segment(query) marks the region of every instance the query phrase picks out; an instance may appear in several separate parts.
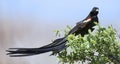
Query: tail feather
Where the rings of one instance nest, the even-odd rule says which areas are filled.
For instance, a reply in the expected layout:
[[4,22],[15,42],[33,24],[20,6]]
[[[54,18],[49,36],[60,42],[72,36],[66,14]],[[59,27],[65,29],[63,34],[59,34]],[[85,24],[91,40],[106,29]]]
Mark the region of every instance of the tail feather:
[[51,51],[51,49],[45,49],[33,48],[34,49],[30,48],[31,49],[27,48],[9,48],[11,49],[5,51],[10,52],[6,54],[9,55],[11,57],[16,57],[29,56],[35,55],[47,52]]
[[63,41],[57,43],[60,43],[55,45],[56,46],[52,46],[48,47],[50,46],[46,47],[43,46],[43,49],[42,47],[40,48],[10,48],[7,50],[5,51],[9,52],[6,54],[12,57],[17,57],[30,56],[40,54],[47,52],[53,51],[57,53],[58,53],[66,47],[65,44],[66,40],[61,40]]
[[58,43],[65,39],[65,37],[61,38],[60,38],[53,41],[53,43],[51,43],[42,47],[40,47],[41,49],[44,48],[48,48],[56,46]]
[[10,57],[20,57],[27,56],[38,55],[36,54],[13,54],[15,55],[10,55]]
[[22,54],[26,54],[31,53],[37,51],[37,47],[36,49],[34,48],[9,48],[9,49],[5,51],[10,52],[7,54],[20,54],[18,53]]

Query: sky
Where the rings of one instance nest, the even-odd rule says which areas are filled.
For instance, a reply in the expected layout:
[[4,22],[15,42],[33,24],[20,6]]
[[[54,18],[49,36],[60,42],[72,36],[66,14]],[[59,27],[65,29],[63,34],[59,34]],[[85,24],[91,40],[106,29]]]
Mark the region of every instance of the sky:
[[58,23],[64,23],[62,24],[67,23],[68,25],[68,22],[72,24],[86,17],[86,16],[92,8],[96,6],[97,7],[99,7],[100,11],[99,17],[101,21],[99,22],[104,23],[102,22],[108,23],[109,20],[110,24],[112,22],[117,22],[117,24],[119,20],[118,19],[120,15],[120,8],[118,8],[120,4],[119,3],[120,1],[118,0],[108,0],[110,1],[106,0],[86,0],[82,1],[78,0],[57,0],[59,1],[53,0],[33,0],[35,1],[31,0],[1,0],[0,8],[1,8],[0,12],[1,16],[6,18],[7,17],[11,19],[20,19],[33,20],[41,22],[43,21],[51,23],[56,23],[60,22]]
[[64,29],[66,25],[74,26],[76,23],[76,22],[80,21],[86,17],[89,13],[93,7],[99,7],[99,16],[98,14],[100,24],[104,26],[112,25],[116,27],[120,27],[119,24],[120,24],[119,20],[120,14],[120,7],[119,9],[120,4],[120,0],[0,0],[0,39],[0,49],[2,49],[0,52],[4,55],[0,55],[3,59],[1,60],[0,58],[0,64],[21,64],[19,63],[26,64],[49,64],[57,64],[58,60],[53,56],[49,56],[50,53],[47,53],[35,56],[30,57],[16,58],[11,58],[5,55],[5,50],[10,47],[37,47],[50,43],[52,39],[55,39],[55,36],[53,31],[59,29]]

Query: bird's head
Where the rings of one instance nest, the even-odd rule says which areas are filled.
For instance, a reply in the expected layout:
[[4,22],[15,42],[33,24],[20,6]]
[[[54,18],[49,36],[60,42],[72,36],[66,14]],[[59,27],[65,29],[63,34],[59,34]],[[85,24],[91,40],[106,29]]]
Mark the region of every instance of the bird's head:
[[99,8],[97,7],[93,7],[93,8],[90,13],[90,16],[97,16],[99,12]]
[[92,9],[87,17],[83,22],[88,22],[94,19],[95,20],[97,21],[98,20],[97,16],[99,12],[99,8],[97,7],[93,7],[93,9]]

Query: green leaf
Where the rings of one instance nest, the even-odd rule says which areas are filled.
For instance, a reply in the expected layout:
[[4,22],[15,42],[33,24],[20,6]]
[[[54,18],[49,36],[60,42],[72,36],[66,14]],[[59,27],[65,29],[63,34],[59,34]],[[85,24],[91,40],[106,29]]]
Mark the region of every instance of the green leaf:
[[[90,30],[88,30],[89,34],[88,34],[83,37],[81,35],[77,35],[75,36],[74,34],[70,34],[67,38],[68,41],[66,43],[67,48],[59,53],[58,54],[57,56],[59,60],[62,64],[73,64],[80,63],[78,62],[84,63],[88,62],[88,64],[120,64],[119,61],[120,63],[120,45],[116,38],[116,33],[114,29],[110,26],[106,27],[103,27],[101,26],[96,23],[94,24],[97,24],[96,28],[94,29],[97,29],[93,32]],[[67,28],[69,28],[68,25]],[[67,32],[66,30],[65,32]]]

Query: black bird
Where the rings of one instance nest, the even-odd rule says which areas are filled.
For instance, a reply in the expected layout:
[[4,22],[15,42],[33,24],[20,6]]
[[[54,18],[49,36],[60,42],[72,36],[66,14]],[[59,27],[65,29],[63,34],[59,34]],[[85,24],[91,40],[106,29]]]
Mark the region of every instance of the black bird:
[[75,34],[76,35],[81,34],[83,36],[86,34],[88,34],[88,30],[89,28],[92,32],[94,30],[93,26],[95,26],[95,23],[93,22],[97,22],[98,24],[98,15],[97,17],[99,10],[99,8],[97,7],[93,7],[93,8],[90,12],[88,16],[83,20],[78,22],[75,27],[74,27],[69,31],[68,35],[64,36],[63,38],[59,38],[53,41],[53,43],[49,44],[39,48],[10,48],[6,51],[10,53],[6,54],[12,57],[17,57],[28,56],[35,55],[51,51],[53,51],[52,55],[59,53],[61,51],[66,48],[66,44],[65,46],[67,40],[67,36],[71,34]]

